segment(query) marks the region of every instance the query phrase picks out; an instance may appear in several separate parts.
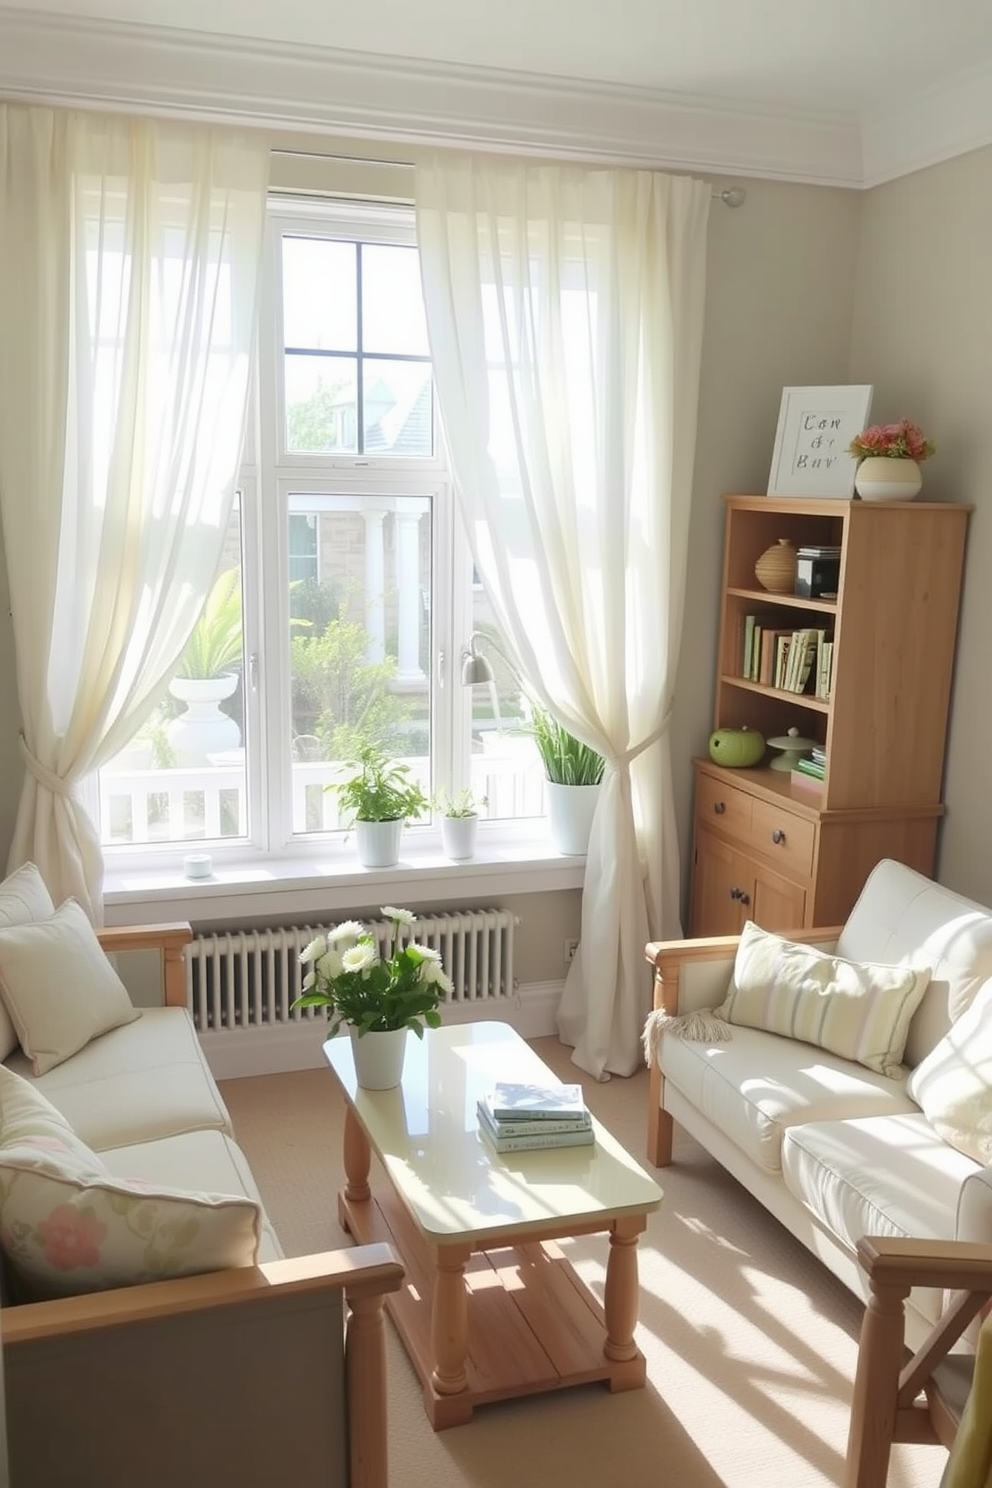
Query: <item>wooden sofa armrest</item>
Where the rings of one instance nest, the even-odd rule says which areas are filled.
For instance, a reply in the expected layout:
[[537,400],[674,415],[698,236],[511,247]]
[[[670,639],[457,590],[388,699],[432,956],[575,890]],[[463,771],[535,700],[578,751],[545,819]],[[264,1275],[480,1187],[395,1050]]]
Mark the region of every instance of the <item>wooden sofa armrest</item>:
[[121,951],[146,950],[158,949],[160,953],[162,978],[165,1006],[188,1007],[184,954],[185,947],[194,938],[189,922],[171,922],[158,925],[99,928],[96,933],[102,947],[109,954]]
[[[0,1317],[12,1481],[29,1488],[70,1479],[78,1487],[122,1488],[137,1481],[152,1488],[183,1482],[244,1483],[292,1481],[295,1488],[387,1488],[384,1295],[401,1287],[404,1271],[388,1244],[369,1245],[4,1309]],[[53,1398],[69,1412],[57,1434],[49,1430]],[[333,1422],[334,1399],[344,1400],[343,1421]]]

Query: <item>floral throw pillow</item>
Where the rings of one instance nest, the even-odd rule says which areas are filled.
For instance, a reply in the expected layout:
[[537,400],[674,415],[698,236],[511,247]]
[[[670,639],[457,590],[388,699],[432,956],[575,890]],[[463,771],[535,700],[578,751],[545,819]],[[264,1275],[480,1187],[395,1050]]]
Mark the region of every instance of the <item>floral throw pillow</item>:
[[111,1176],[99,1157],[74,1134],[62,1116],[31,1084],[0,1065],[0,1247],[18,1301],[45,1299],[255,1263],[262,1221],[258,1204],[246,1197],[179,1190]]

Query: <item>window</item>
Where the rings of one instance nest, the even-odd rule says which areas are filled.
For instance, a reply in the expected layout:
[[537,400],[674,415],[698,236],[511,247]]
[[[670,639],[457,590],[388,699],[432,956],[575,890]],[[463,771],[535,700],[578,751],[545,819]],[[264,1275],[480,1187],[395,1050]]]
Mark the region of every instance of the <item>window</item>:
[[[520,685],[507,664],[461,528],[437,419],[412,212],[408,209],[284,201],[272,205],[252,416],[221,575],[175,678],[142,735],[101,773],[100,815],[104,844],[131,848],[203,838],[270,853],[334,840],[347,826],[338,813],[333,785],[360,744],[372,738],[408,764],[427,792],[471,786],[491,819],[541,815],[544,781],[533,742],[522,733]],[[461,652],[473,631],[489,638],[496,683],[469,691],[461,686]]]

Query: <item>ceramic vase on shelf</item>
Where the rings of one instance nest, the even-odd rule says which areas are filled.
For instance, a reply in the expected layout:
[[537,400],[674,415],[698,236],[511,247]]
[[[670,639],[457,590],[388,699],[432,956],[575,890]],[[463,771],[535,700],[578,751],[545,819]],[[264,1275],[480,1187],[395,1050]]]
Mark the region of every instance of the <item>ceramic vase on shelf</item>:
[[403,1029],[366,1033],[360,1037],[355,1029],[351,1027],[350,1034],[357,1082],[360,1087],[375,1090],[390,1089],[398,1086],[401,1082],[407,1042],[407,1029]]
[[789,538],[780,538],[761,554],[755,564],[754,571],[759,584],[768,592],[794,594],[797,567],[797,552]]
[[918,494],[922,485],[922,474],[918,462],[908,457],[871,456],[862,460],[855,473],[855,490],[863,501],[910,501]]

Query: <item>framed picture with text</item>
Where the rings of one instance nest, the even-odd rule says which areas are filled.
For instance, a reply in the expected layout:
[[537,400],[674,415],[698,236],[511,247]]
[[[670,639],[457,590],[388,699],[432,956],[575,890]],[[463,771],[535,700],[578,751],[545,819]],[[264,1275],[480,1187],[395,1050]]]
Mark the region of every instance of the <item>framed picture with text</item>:
[[767,494],[848,499],[854,495],[854,478],[859,460],[848,453],[848,444],[867,426],[873,390],[872,385],[850,385],[835,387],[796,387],[783,390]]

